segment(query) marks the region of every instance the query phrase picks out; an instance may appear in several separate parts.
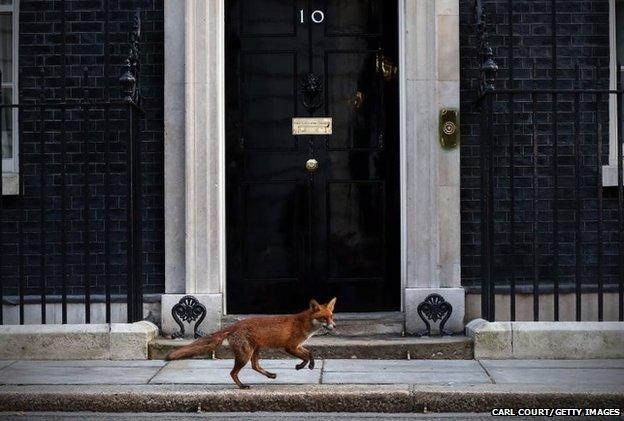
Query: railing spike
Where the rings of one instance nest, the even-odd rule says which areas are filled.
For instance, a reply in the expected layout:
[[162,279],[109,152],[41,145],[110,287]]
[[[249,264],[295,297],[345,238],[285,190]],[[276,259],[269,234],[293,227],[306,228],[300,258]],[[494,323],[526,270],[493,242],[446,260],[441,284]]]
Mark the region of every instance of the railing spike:
[[128,102],[133,102],[138,105],[140,101],[139,88],[139,84],[140,62],[139,58],[140,54],[139,48],[140,30],[140,14],[137,10],[133,16],[130,34],[130,48],[123,67],[124,71],[120,77],[119,81],[122,87],[122,92],[124,96],[124,100]]
[[496,74],[498,70],[498,65],[495,63],[493,50],[487,38],[487,34],[486,15],[482,0],[475,0],[474,7],[475,22],[477,35],[479,42],[479,53],[481,65],[480,68],[480,81],[479,92],[480,96],[487,92],[491,92],[495,90],[495,84]]

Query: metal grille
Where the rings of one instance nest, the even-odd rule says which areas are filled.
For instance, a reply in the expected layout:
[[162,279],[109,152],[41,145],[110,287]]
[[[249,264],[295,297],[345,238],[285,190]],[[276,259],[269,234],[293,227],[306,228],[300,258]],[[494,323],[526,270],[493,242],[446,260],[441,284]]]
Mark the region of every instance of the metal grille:
[[[26,324],[26,304],[40,304],[40,323],[50,323],[48,304],[60,303],[61,315],[55,319],[62,323],[91,323],[93,301],[105,303],[105,319],[108,324],[112,318],[112,302],[121,301],[127,304],[127,322],[143,319],[141,227],[141,147],[139,124],[142,114],[139,90],[139,54],[140,18],[137,12],[129,23],[130,37],[129,51],[124,61],[118,86],[109,86],[110,53],[108,24],[110,13],[108,0],[105,7],[103,74],[90,76],[86,66],[80,79],[80,97],[68,96],[67,80],[77,80],[67,70],[65,4],[62,0],[60,76],[60,97],[50,97],[45,87],[46,74],[54,72],[43,67],[39,70],[38,97],[10,104],[0,103],[0,112],[9,109],[18,114],[19,128],[19,193],[15,196],[0,196],[0,320],[0,324],[5,323],[2,309],[8,304],[19,308],[18,323]],[[68,303],[84,303],[84,321],[68,317]],[[97,76],[103,77],[102,95],[92,96]],[[125,289],[113,290],[111,278],[125,279]],[[0,176],[0,192],[3,187]]]
[[[532,86],[517,89],[514,77],[513,19],[512,2],[508,1],[507,76],[506,89],[496,89],[498,67],[488,38],[483,0],[475,0],[474,7],[480,62],[480,81],[477,105],[481,113],[480,147],[481,211],[481,313],[485,319],[516,320],[518,312],[517,293],[532,294],[532,319],[537,320],[585,320],[591,318],[584,307],[583,294],[595,295],[597,318],[601,322],[605,317],[605,293],[615,294],[618,319],[624,321],[624,231],[622,151],[624,129],[622,114],[624,93],[619,70],[617,90],[590,85],[604,69],[576,66],[566,71],[574,73],[573,86],[564,89],[558,85],[557,48],[556,0],[551,1],[551,59],[552,63],[550,87],[535,81],[539,72],[544,70],[543,64],[533,60]],[[609,132],[609,105],[617,107],[617,121],[610,126],[617,132],[617,187],[603,187],[603,168],[607,160]],[[496,310],[497,296],[509,295],[509,315]],[[571,294],[574,299],[566,304],[567,317],[563,315],[562,294]],[[589,84],[581,78],[582,74],[589,75]],[[552,294],[552,302],[543,301]]]

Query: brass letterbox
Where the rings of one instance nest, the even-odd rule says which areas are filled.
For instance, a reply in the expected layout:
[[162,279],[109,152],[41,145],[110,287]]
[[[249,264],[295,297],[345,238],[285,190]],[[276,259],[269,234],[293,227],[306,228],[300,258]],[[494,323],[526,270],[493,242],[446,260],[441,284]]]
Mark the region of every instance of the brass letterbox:
[[332,135],[332,117],[315,117],[311,118],[299,117],[294,117],[292,120],[292,135]]

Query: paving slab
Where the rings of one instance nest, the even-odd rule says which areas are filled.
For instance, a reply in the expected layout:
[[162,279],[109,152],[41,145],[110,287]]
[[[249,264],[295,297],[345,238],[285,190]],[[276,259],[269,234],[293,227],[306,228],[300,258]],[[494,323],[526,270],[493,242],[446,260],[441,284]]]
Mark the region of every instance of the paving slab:
[[[230,374],[233,364],[233,360],[190,360],[186,361],[176,361],[164,367],[149,383],[154,384],[167,384],[171,383],[182,384],[233,384]],[[242,383],[253,384],[316,384],[320,383],[322,361],[313,371],[307,368],[300,370],[295,370],[296,361],[283,360],[261,362],[262,366],[269,371],[273,372],[277,375],[277,379],[270,379],[251,369],[249,364],[238,374]]]
[[533,360],[522,359],[520,360],[479,360],[486,369],[505,368],[528,368],[530,369],[545,368],[624,368],[624,359],[596,359],[574,360]]
[[[234,363],[234,359],[216,359],[212,360],[194,359],[190,359],[188,360],[179,360],[168,362],[166,367],[169,369],[207,369],[222,368],[232,370]],[[270,369],[277,369],[275,368],[288,369],[293,368],[302,360],[293,358],[294,359],[268,360],[260,360],[260,364],[263,368]],[[323,361],[316,360],[317,366],[321,368]],[[153,360],[157,362],[161,360]]]
[[45,362],[21,361],[4,369],[0,373],[0,384],[10,384],[23,385],[27,384],[38,385],[48,384],[53,385],[118,384],[145,384],[160,370],[161,366],[152,366],[104,365],[89,366],[82,364],[60,366],[49,365]]
[[624,369],[618,369],[608,368],[604,369],[594,368],[512,368],[508,369],[498,368],[493,369],[488,369],[488,372],[496,384],[536,384],[547,385],[570,384],[593,385],[624,385]]
[[14,363],[14,361],[10,360],[0,360],[0,371],[3,368],[8,366]]
[[332,359],[330,360],[325,360],[323,368],[324,372],[409,372],[416,371],[420,372],[425,371],[445,371],[449,370],[462,372],[469,371],[484,372],[478,361],[472,360],[373,360],[351,359]]
[[327,372],[323,373],[322,384],[443,384],[447,385],[462,384],[492,383],[490,379],[484,371],[464,371],[446,370],[434,371],[429,370],[425,371],[369,371]]
[[519,384],[542,384],[547,385],[570,384],[597,385],[624,385],[624,360],[609,359],[601,360],[481,360],[480,362],[496,383]]

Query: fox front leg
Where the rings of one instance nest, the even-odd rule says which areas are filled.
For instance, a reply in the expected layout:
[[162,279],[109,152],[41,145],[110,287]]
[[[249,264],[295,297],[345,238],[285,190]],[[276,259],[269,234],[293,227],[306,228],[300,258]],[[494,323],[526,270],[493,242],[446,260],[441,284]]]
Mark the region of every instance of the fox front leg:
[[[315,366],[315,361],[313,356],[311,352],[308,350],[304,348],[302,348],[307,354],[309,362],[308,367],[311,370],[313,370]],[[305,365],[304,366],[305,368]]]
[[305,367],[309,362],[309,369],[313,369],[315,364],[314,359],[311,353],[306,349],[302,347],[300,347],[293,349],[285,349],[290,354],[303,360],[303,361],[295,366],[296,370],[299,370]]

